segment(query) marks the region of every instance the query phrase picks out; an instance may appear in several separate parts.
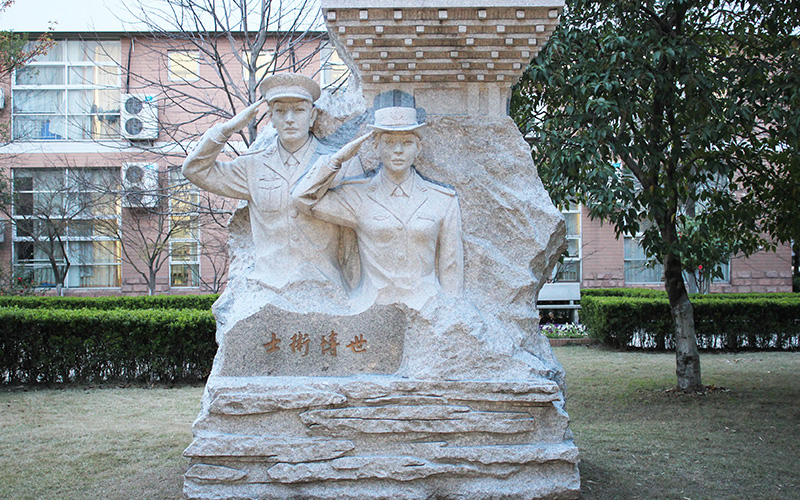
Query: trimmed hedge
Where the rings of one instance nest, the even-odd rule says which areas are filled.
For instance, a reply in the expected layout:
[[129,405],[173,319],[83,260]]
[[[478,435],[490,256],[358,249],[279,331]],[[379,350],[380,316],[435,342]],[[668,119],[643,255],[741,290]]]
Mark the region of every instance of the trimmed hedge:
[[50,309],[98,309],[102,310],[121,309],[133,310],[142,309],[184,309],[211,310],[211,306],[220,295],[212,294],[210,295],[169,295],[135,296],[79,297],[21,296],[0,296],[0,307],[15,307],[29,309],[45,308]]
[[143,310],[119,309],[104,310],[94,309],[76,309],[22,308],[0,308],[0,382],[13,383],[97,382],[113,380],[142,381],[154,381],[201,380],[209,374],[216,350],[215,335],[216,322],[211,311],[163,309]]
[[[601,296],[606,297],[610,296],[627,297],[649,297],[653,298],[658,297],[667,299],[667,295],[665,290],[661,289],[621,288],[599,288],[597,289],[581,289],[581,296]],[[775,293],[749,292],[751,293],[724,293],[702,294],[688,294],[693,301],[698,298],[707,299],[722,299],[729,300],[734,299],[761,298],[767,299],[784,298],[795,298],[800,297],[796,294],[791,292]]]
[[[708,348],[732,350],[746,349],[795,349],[800,347],[800,297],[790,294],[712,294],[692,296],[698,345],[702,348]],[[614,347],[640,347],[662,349],[674,349],[674,329],[666,295],[656,296],[633,292],[627,296],[616,291],[607,294],[595,293],[583,294],[581,300],[581,320],[587,327],[590,336]]]

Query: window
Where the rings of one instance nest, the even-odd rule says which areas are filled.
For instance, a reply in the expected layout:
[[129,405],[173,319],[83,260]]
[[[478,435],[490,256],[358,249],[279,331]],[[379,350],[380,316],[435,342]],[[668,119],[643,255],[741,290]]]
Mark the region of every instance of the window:
[[320,65],[321,71],[320,82],[322,88],[330,87],[334,89],[345,88],[349,71],[345,63],[343,62],[338,53],[332,45],[326,44],[321,47],[320,52]]
[[191,82],[199,80],[199,51],[168,51],[168,72],[169,80],[175,82]]
[[651,283],[662,283],[664,280],[664,274],[663,265],[659,263],[653,258],[647,256],[641,244],[641,236],[624,236],[624,275],[626,284],[631,284],[638,283],[642,284]]
[[558,265],[555,270],[554,282],[581,282],[581,205],[573,205],[561,211],[565,219],[567,230],[566,238],[568,245],[566,254]]
[[[659,284],[664,282],[664,271],[663,264],[658,263],[655,258],[647,258],[641,243],[641,236],[634,237],[624,236],[624,268],[626,284],[641,284],[654,283]],[[698,283],[697,279],[684,269],[683,276],[690,293],[707,292],[709,283]],[[722,273],[722,278],[714,278],[712,283],[730,283],[730,260],[718,265],[717,270]],[[701,276],[698,272],[697,277]]]
[[196,287],[200,285],[199,247],[199,227],[197,213],[197,207],[199,199],[198,193],[195,187],[185,179],[179,169],[175,169],[170,172],[170,187],[171,191],[170,202],[170,283],[171,287]]
[[[255,81],[259,82],[275,69],[275,57],[273,51],[261,51],[255,58]],[[253,56],[253,53],[245,52],[243,56],[245,63],[243,66],[243,81],[248,82],[250,78],[250,71],[249,66]]]
[[119,168],[78,168],[60,169],[38,168],[34,169],[13,169],[13,257],[16,275],[29,277],[39,286],[54,286],[58,281],[51,262],[55,260],[60,273],[67,271],[64,287],[118,287],[120,283],[120,243],[117,236],[119,227],[119,205],[114,192],[118,186]]
[[120,73],[118,64],[121,48],[119,41],[91,41],[69,40],[59,42],[46,54],[40,56],[26,66],[15,71],[12,87],[12,102],[13,138],[20,140],[89,140],[119,138]]

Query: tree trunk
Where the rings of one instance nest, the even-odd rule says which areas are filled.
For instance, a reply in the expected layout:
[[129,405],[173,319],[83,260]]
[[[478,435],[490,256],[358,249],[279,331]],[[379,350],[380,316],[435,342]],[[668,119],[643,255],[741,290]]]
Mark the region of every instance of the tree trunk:
[[689,299],[683,278],[680,258],[669,253],[664,259],[665,285],[668,297],[675,330],[676,365],[677,385],[678,389],[688,391],[696,391],[702,389],[700,362],[693,315],[693,307]]
[[151,268],[149,275],[150,275],[150,279],[148,281],[148,295],[152,297],[155,293],[156,283],[156,274]]

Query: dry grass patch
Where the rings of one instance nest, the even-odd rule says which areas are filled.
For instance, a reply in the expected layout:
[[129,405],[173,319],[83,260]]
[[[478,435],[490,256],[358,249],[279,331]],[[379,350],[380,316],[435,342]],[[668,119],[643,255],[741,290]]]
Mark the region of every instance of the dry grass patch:
[[569,411],[576,443],[582,452],[582,493],[584,499],[633,499],[637,498],[690,499],[777,499],[800,498],[800,480],[796,475],[800,461],[800,382],[800,354],[775,352],[701,355],[704,382],[717,388],[703,395],[689,395],[670,391],[675,383],[675,360],[673,354],[610,351],[602,348],[562,347],[554,350],[567,371]]
[[191,424],[198,411],[202,392],[201,386],[174,389],[79,389],[0,392],[0,499],[61,499],[182,499],[182,478],[187,462],[180,454],[191,440]]
[[[568,408],[576,441],[582,454],[583,499],[785,499],[800,498],[800,482],[797,471],[800,460],[800,353],[702,354],[704,382],[720,388],[703,395],[687,395],[668,391],[675,384],[675,355],[612,351],[598,348],[564,346],[554,350],[568,373]],[[191,424],[199,410],[202,387],[187,387],[172,389],[58,389],[0,392],[0,500],[120,499],[180,500],[184,473],[188,464],[181,454],[191,439]]]

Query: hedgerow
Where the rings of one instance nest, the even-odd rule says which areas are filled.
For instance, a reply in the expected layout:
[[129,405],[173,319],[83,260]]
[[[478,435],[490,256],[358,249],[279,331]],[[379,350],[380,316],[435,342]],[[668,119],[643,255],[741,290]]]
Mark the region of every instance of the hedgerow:
[[55,309],[98,309],[102,310],[121,309],[135,310],[140,309],[186,309],[211,310],[212,305],[219,295],[214,294],[210,295],[157,295],[151,296],[67,297],[35,296],[0,296],[0,307],[14,307],[30,309],[42,308]]
[[140,381],[154,381],[201,380],[209,374],[216,348],[215,339],[215,319],[210,311],[187,309],[109,309],[67,309],[6,307],[0,309],[0,382],[21,383],[99,382],[113,380]]
[[[800,347],[800,297],[790,294],[710,294],[692,296],[697,339],[699,347],[730,350],[749,349],[795,349]],[[648,347],[660,349],[674,349],[674,328],[666,295],[642,294],[637,291],[626,295],[616,291],[607,294],[597,293],[581,294],[581,318],[590,335],[613,347]]]

